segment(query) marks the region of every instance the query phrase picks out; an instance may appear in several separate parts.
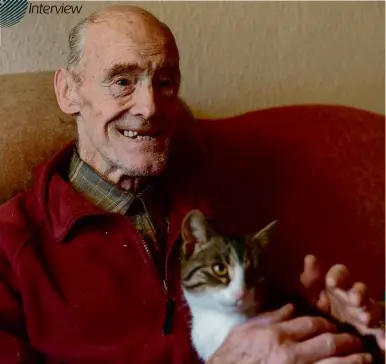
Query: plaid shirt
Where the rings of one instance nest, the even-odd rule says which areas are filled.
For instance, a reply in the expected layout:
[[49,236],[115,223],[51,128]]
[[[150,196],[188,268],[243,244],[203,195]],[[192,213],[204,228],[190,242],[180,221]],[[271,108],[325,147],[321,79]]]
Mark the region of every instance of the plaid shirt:
[[[112,184],[101,176],[89,165],[81,159],[75,149],[70,163],[69,172],[69,181],[76,190],[92,203],[106,211],[119,213],[128,217],[142,236],[154,259],[159,258],[161,244],[159,244],[158,238],[164,234],[168,224],[161,210],[155,194],[154,188],[149,186],[137,194],[124,190],[117,186]],[[157,220],[158,234],[154,223],[155,217]]]

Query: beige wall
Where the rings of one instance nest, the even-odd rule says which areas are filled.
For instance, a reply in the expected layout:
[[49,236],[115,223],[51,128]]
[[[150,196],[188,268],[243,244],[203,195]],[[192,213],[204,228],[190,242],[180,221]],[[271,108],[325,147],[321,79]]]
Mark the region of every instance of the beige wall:
[[[384,27],[384,2],[276,2],[141,2],[140,4],[157,15],[171,27],[175,34],[181,51],[183,80],[182,94],[198,115],[230,115],[258,108],[295,103],[335,103],[355,106],[384,114],[384,56],[385,52]],[[27,14],[17,25],[1,30],[0,63],[0,73],[9,73],[42,70],[52,70],[64,62],[66,51],[66,33],[75,22],[96,8],[103,6],[100,2],[84,2],[80,15]]]

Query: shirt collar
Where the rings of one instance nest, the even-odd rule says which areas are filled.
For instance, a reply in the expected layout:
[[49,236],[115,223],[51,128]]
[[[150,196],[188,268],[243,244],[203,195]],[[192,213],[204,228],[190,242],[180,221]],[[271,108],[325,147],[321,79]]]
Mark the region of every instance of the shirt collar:
[[150,185],[138,194],[125,190],[113,184],[105,179],[94,169],[88,164],[81,159],[76,149],[74,149],[70,163],[68,177],[69,175],[69,180],[74,189],[76,190],[94,205],[106,211],[126,214],[135,198],[139,198],[143,201],[148,198],[152,191]]

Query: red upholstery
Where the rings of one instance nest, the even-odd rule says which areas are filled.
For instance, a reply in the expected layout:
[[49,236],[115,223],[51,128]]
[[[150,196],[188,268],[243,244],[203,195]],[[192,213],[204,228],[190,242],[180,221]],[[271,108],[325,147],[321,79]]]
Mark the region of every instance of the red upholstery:
[[[293,106],[258,111],[228,119],[199,121],[199,125],[212,135],[210,148],[220,153],[212,153],[212,160],[220,169],[219,175],[226,175],[226,182],[219,184],[209,180],[204,181],[211,193],[223,197],[218,208],[224,212],[224,225],[229,225],[227,219],[233,218],[242,229],[253,231],[274,218],[279,220],[277,239],[269,252],[273,256],[267,261],[276,263],[267,267],[274,280],[293,282],[298,279],[304,255],[313,252],[328,265],[339,263],[347,264],[353,274],[353,278],[365,281],[369,286],[374,297],[378,299],[384,299],[385,283],[385,200],[384,191],[385,183],[384,152],[385,120],[383,116],[351,108],[334,106]],[[256,212],[247,217],[242,205],[254,206]],[[238,181],[245,181],[241,190],[235,190],[231,187],[239,185]]]

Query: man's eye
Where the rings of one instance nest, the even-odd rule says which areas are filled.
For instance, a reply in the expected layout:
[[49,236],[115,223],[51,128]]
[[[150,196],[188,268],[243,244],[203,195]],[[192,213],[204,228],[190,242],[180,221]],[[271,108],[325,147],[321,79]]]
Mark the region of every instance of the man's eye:
[[159,87],[162,88],[169,88],[173,86],[172,80],[168,79],[164,79],[159,81]]
[[136,81],[135,79],[127,78],[120,78],[115,80],[114,80],[112,84],[110,86],[110,91],[114,97],[123,97],[131,94],[134,92],[136,85]]
[[177,86],[174,81],[175,80],[168,78],[164,78],[166,79],[159,79],[157,87],[158,89],[164,97],[173,97],[177,92]]
[[130,86],[134,83],[131,80],[123,78],[124,79],[119,79],[115,82],[118,86],[125,87]]

